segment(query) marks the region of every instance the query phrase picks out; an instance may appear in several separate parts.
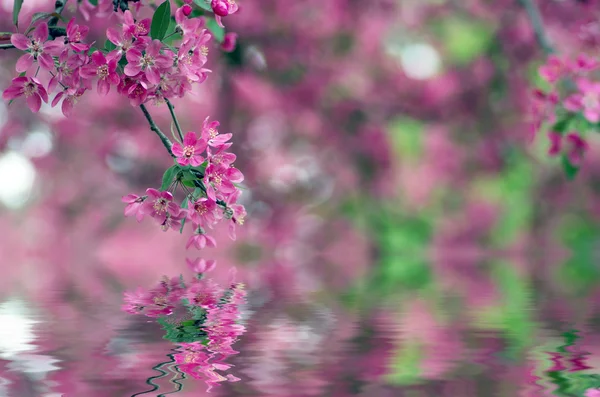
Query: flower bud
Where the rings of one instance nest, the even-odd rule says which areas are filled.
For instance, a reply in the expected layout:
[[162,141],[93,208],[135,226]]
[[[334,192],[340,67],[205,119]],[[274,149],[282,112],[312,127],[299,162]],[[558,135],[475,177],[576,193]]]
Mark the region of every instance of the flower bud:
[[235,50],[238,36],[237,33],[231,32],[225,34],[223,41],[221,45],[221,49],[226,52],[231,52]]
[[217,15],[221,17],[226,17],[229,13],[229,8],[227,2],[223,0],[212,0],[211,5],[213,12]]
[[186,17],[190,15],[192,11],[192,7],[190,5],[186,4],[185,3],[182,7],[182,11],[183,13]]

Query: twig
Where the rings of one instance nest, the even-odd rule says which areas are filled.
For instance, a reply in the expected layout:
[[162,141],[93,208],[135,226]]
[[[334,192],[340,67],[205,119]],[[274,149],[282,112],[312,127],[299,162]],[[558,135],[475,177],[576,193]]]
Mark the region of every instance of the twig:
[[16,48],[13,44],[0,44],[0,49],[11,49]]
[[[55,13],[60,15],[62,12],[65,6],[66,6],[67,0],[56,0],[55,3]],[[48,25],[51,26],[55,26],[58,22],[59,18],[57,17],[53,17],[49,20]]]
[[555,52],[555,50],[546,34],[543,23],[541,15],[537,6],[534,2],[534,0],[518,0],[521,5],[525,8],[534,31],[538,42],[542,48],[547,54],[551,54]]
[[171,103],[166,97],[165,99],[166,103],[169,109],[171,115],[176,127],[179,136],[182,142],[183,142],[184,139],[180,125],[176,116],[174,112],[174,107]]
[[150,126],[150,129],[158,135],[162,142],[165,147],[171,156],[174,158],[177,157],[173,153],[171,147],[172,147],[172,143],[169,139],[159,128],[155,123],[147,109],[144,104],[141,104],[140,107]]

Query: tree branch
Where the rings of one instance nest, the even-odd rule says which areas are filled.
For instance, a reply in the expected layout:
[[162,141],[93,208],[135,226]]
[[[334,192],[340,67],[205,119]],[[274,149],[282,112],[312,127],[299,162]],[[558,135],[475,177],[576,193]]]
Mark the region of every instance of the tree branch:
[[13,45],[11,44],[0,44],[0,49],[10,49],[17,48]]
[[[60,14],[62,14],[62,10],[63,12],[65,5],[66,7],[67,0],[56,0],[55,3],[55,13]],[[57,17],[53,17],[49,20],[48,25],[51,26],[55,26],[58,22],[59,18]]]
[[169,109],[171,115],[176,127],[180,139],[182,143],[184,139],[180,125],[176,116],[174,112],[174,107],[171,103],[166,97],[165,99],[166,103]]
[[152,131],[156,133],[171,156],[174,158],[177,157],[173,153],[171,147],[172,147],[172,143],[169,139],[159,128],[155,123],[147,109],[144,104],[141,104],[140,107],[149,124]]
[[555,52],[555,51],[549,39],[546,34],[543,23],[541,15],[537,6],[534,2],[534,0],[518,0],[519,2],[526,11],[536,36],[538,42],[546,54],[551,54]]

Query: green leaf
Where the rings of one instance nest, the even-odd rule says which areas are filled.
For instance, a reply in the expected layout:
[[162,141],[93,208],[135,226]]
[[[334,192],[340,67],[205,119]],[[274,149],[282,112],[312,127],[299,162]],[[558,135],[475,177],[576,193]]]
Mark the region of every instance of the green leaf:
[[571,163],[567,156],[563,154],[562,159],[562,161],[563,169],[568,180],[573,180],[576,176],[579,171],[579,167]]
[[98,4],[98,0],[88,0],[90,4],[94,5],[95,6],[99,5]]
[[21,9],[23,2],[23,0],[14,0],[13,9],[13,22],[18,28],[18,19]]
[[574,118],[572,115],[569,115],[556,122],[550,129],[550,131],[556,132],[561,134],[562,135],[566,132],[569,126],[569,125]]
[[88,55],[91,55],[92,54],[98,50],[98,48],[94,47],[90,47],[89,52],[88,50]]
[[37,12],[32,15],[32,18],[30,24],[31,25],[41,20],[49,18],[53,16],[53,14],[52,13],[42,12]]
[[211,7],[209,2],[205,0],[194,0],[194,4],[195,4],[199,7],[207,11],[213,12],[212,11],[212,7]]
[[176,175],[179,171],[179,167],[176,165],[173,166],[167,169],[163,175],[162,182],[160,189],[162,191],[164,191],[168,189]]
[[150,35],[152,39],[162,40],[165,36],[169,27],[171,19],[171,9],[169,0],[167,0],[160,5],[156,10],[153,16],[151,24]]
[[118,47],[109,40],[106,40],[104,45],[104,49],[109,52],[114,50]]
[[220,43],[224,40],[225,30],[217,24],[216,20],[212,19],[207,19],[206,24],[206,26],[213,35],[216,41]]

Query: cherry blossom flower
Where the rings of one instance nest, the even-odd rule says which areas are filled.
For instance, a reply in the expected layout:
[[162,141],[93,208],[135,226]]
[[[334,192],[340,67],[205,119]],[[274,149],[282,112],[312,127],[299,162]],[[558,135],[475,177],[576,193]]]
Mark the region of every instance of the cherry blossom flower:
[[216,260],[206,260],[201,258],[197,258],[193,260],[186,258],[186,262],[191,270],[195,273],[199,274],[209,272],[215,268],[216,264]]
[[137,221],[140,222],[142,221],[145,214],[142,208],[144,203],[148,196],[138,196],[133,194],[129,194],[121,198],[123,202],[127,203],[127,206],[125,207],[124,214],[126,216],[135,216]]
[[75,23],[75,18],[72,18],[68,24],[66,29],[68,42],[71,48],[75,51],[83,52],[88,50],[91,46],[88,44],[82,43],[89,31],[89,26],[81,26]]
[[179,206],[173,202],[173,196],[170,192],[166,191],[161,192],[153,188],[149,188],[145,191],[148,197],[144,202],[142,206],[142,210],[145,215],[149,215],[153,217],[158,217],[162,223],[167,213],[174,214],[179,214],[180,210]]
[[210,226],[215,223],[215,212],[217,205],[215,201],[205,197],[201,197],[194,202],[188,201],[188,217],[191,222],[196,226],[203,226],[205,227]]
[[137,38],[143,36],[147,36],[150,31],[151,20],[148,18],[135,22],[132,13],[128,10],[126,10],[123,15],[123,32],[127,33],[132,36]]
[[211,247],[216,247],[216,240],[212,237],[202,232],[203,233],[196,233],[189,238],[185,248],[188,249],[193,246],[199,250],[204,249],[206,246]]
[[125,54],[128,62],[124,69],[124,73],[128,76],[136,76],[141,72],[143,72],[148,81],[153,84],[158,84],[160,81],[160,74],[163,70],[172,66],[172,59],[169,57],[160,53],[163,44],[158,40],[153,40],[146,48],[144,54],[138,48],[132,48]]
[[31,38],[21,34],[15,34],[11,35],[11,43],[18,49],[29,52],[20,57],[16,62],[16,72],[25,72],[33,65],[34,61],[38,62],[41,68],[48,70],[53,70],[54,66],[53,55],[58,55],[64,47],[64,42],[60,39],[53,41],[47,41],[49,33],[48,25],[45,22],[38,25],[32,33]]
[[221,164],[211,164],[206,168],[204,181],[207,191],[207,196],[212,200],[216,201],[217,197],[221,198],[229,196],[237,190],[234,183],[242,182],[244,178],[242,173],[234,167],[227,167]]
[[223,41],[221,44],[221,49],[226,52],[232,52],[235,50],[237,43],[237,37],[238,37],[237,33],[233,32],[229,32],[225,34]]
[[6,100],[13,100],[24,95],[27,105],[33,113],[38,112],[41,107],[42,100],[47,103],[48,101],[48,95],[42,84],[34,77],[18,77],[13,79],[11,84],[3,93],[3,98]]
[[547,63],[539,68],[539,73],[542,78],[551,84],[556,82],[565,75],[567,69],[563,61],[558,57],[553,55],[548,57]]
[[585,118],[591,122],[595,123],[600,121],[600,83],[591,81],[586,79],[579,79],[577,82],[577,86],[580,92],[573,94],[566,99],[563,106],[568,110],[577,112],[578,111],[582,111]]
[[177,162],[182,166],[190,165],[195,167],[201,165],[204,160],[202,154],[208,145],[204,139],[197,139],[195,132],[188,132],[185,136],[182,144],[175,142],[172,147],[173,154],[177,157]]
[[88,88],[83,87],[78,88],[68,88],[58,93],[55,97],[52,102],[52,107],[56,106],[61,99],[63,100],[61,107],[62,112],[65,117],[69,117],[72,113],[74,107],[83,95]]
[[583,158],[589,147],[588,143],[575,131],[563,136],[556,132],[552,132],[548,133],[551,144],[549,151],[549,155],[554,156],[564,153],[566,154],[570,162],[574,165],[581,165]]
[[166,232],[171,229],[178,231],[181,227],[182,222],[186,217],[186,209],[179,209],[179,213],[171,213],[167,212],[164,217],[161,223],[161,229]]
[[110,85],[118,85],[120,81],[120,78],[116,71],[117,67],[118,59],[114,58],[107,59],[101,51],[95,51],[92,55],[90,64],[81,67],[80,72],[81,77],[88,79],[98,77],[97,90],[100,95],[107,95],[110,90]]
[[225,134],[219,134],[218,129],[220,123],[217,121],[208,122],[209,118],[208,116],[203,123],[202,134],[202,138],[207,141],[208,145],[213,147],[220,146],[224,144],[231,139],[232,135],[231,133]]

